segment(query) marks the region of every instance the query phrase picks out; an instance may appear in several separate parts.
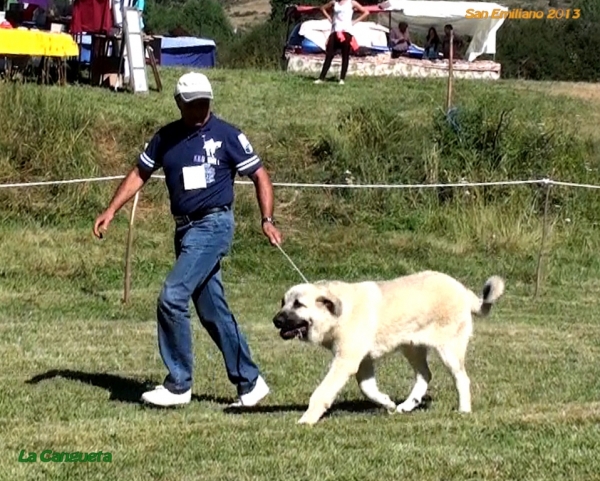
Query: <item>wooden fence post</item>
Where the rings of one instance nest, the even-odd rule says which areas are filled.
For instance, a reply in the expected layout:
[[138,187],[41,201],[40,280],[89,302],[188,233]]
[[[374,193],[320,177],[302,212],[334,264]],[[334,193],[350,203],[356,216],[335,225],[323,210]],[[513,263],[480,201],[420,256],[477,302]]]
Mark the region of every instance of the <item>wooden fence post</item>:
[[127,304],[130,298],[131,276],[131,257],[133,241],[133,225],[137,206],[139,198],[139,190],[135,195],[130,215],[127,240],[125,264],[124,285],[124,291],[123,302]]
[[545,249],[547,233],[548,229],[548,213],[549,207],[550,191],[552,183],[547,179],[545,179],[544,182],[546,184],[546,188],[543,219],[542,234],[539,253],[538,254],[538,259],[536,273],[536,281],[534,294],[534,298],[537,298],[539,293],[541,283],[542,273],[542,263]]

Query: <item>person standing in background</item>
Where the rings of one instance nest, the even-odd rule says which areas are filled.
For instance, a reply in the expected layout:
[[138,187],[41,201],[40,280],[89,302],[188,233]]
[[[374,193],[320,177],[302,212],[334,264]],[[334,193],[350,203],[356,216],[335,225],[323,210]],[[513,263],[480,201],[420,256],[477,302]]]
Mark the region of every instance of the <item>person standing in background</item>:
[[[350,51],[359,49],[355,38],[352,34],[353,26],[368,16],[369,12],[358,2],[354,0],[333,0],[320,7],[324,15],[332,23],[332,29],[326,44],[326,53],[320,76],[314,83],[323,83],[328,72],[337,49],[341,49],[342,62],[339,83],[344,84],[349,64]],[[362,14],[353,22],[352,18],[355,10]],[[333,10],[333,18],[328,14],[328,10]]]

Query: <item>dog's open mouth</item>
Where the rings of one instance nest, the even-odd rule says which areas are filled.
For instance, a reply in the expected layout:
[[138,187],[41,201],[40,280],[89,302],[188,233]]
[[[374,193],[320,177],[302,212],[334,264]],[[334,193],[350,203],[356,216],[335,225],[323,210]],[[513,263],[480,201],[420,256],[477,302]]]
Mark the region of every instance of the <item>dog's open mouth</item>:
[[302,321],[301,323],[296,325],[292,327],[285,327],[281,328],[280,333],[281,338],[285,340],[290,340],[295,338],[302,339],[307,337],[309,325],[307,321]]

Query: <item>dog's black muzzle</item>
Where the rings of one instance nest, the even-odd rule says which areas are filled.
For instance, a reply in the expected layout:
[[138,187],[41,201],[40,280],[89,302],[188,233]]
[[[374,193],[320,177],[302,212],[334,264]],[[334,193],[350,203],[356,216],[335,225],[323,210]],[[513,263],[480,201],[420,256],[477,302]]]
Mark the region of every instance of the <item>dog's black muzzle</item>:
[[309,323],[295,314],[294,312],[284,311],[280,311],[273,319],[273,323],[276,328],[280,330],[280,336],[286,340],[296,338],[304,338],[307,336],[308,332]]
[[273,319],[273,323],[276,328],[279,329],[283,328],[285,326],[287,317],[286,316],[284,312],[282,311],[277,314]]

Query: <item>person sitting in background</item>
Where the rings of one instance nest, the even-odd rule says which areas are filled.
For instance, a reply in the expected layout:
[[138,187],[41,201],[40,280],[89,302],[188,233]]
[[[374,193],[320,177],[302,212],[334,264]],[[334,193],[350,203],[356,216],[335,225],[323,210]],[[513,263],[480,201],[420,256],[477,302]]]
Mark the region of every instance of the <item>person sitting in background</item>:
[[435,28],[431,27],[428,32],[424,46],[423,59],[437,60],[441,43],[440,39]]
[[406,54],[411,43],[411,42],[408,30],[408,26],[406,22],[401,22],[398,24],[398,28],[394,28],[390,33],[390,40],[392,48],[391,58],[397,58],[404,54]]
[[[445,35],[442,44],[443,59],[449,59],[450,55],[450,38],[453,31],[453,26],[447,23],[444,28]],[[460,51],[463,45],[463,39],[455,33],[453,35],[453,59],[461,59],[462,56]]]

